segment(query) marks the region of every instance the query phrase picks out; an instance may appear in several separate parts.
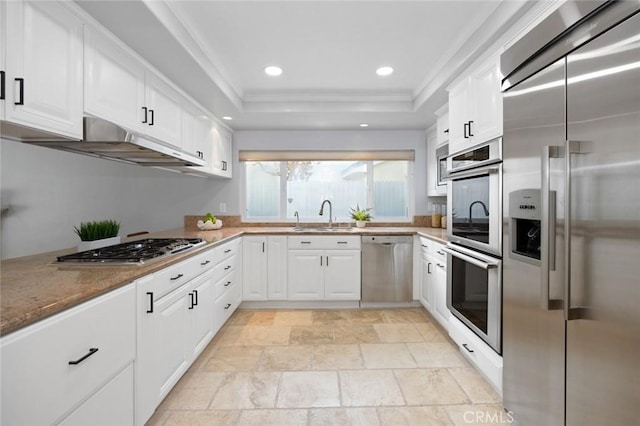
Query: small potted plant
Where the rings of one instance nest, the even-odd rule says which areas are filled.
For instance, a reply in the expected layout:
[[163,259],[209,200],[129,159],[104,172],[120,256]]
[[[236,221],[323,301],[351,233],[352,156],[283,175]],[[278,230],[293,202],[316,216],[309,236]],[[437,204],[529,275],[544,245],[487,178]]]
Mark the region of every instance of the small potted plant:
[[356,225],[358,228],[362,228],[366,226],[366,222],[370,221],[374,217],[370,214],[371,208],[360,209],[358,204],[355,209],[351,207],[350,213],[350,217],[356,221]]
[[85,251],[113,245],[121,243],[118,234],[120,228],[120,224],[113,220],[103,220],[101,221],[97,221],[81,223],[79,227],[74,227],[74,232],[80,237],[81,242],[78,246],[78,251]]

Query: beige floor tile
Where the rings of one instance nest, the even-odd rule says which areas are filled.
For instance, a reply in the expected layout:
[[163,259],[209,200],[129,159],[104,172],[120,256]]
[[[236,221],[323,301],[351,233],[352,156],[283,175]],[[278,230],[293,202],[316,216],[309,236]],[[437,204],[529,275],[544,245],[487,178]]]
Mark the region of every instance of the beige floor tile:
[[334,344],[332,345],[317,345],[313,346],[313,357],[312,366],[314,370],[333,370],[356,369],[361,369],[365,367],[359,345],[355,344]]
[[450,368],[449,372],[463,389],[469,397],[473,403],[501,403],[501,398],[497,393],[475,369],[468,367],[470,368]]
[[159,407],[151,417],[145,424],[145,426],[163,426],[168,418],[171,414],[171,412],[166,410],[162,409]]
[[373,326],[380,339],[381,342],[391,343],[398,342],[423,342],[424,339],[413,324],[397,324],[374,324]]
[[363,426],[375,426],[380,424],[375,408],[321,408],[319,409],[313,409],[309,410],[308,425],[311,426]]
[[219,331],[214,343],[219,346],[238,346],[243,344],[245,337],[244,332],[246,327],[235,325],[226,325]]
[[[237,424],[239,426],[299,426],[307,424],[307,410],[301,409],[282,409],[278,410],[251,410],[243,411],[241,414]],[[213,426],[218,426],[217,422],[210,425]]]
[[164,426],[191,426],[232,425],[236,422],[240,414],[240,411],[228,411],[195,411],[171,412]]
[[383,317],[382,311],[378,310],[361,309],[359,310],[354,310],[350,312],[351,321],[355,323],[366,324],[384,323]]
[[425,323],[430,322],[423,308],[412,308],[410,309],[391,309],[382,311],[382,316],[385,323]]
[[498,404],[488,404],[486,405],[481,404],[477,405],[466,405],[448,406],[443,407],[455,426],[467,426],[472,425],[476,426],[485,425],[509,425],[513,423],[513,419],[510,413],[504,411],[502,405]]
[[333,324],[337,322],[340,323],[346,323],[350,322],[350,315],[349,311],[345,310],[319,310],[315,311],[312,311],[312,318],[313,324]]
[[270,372],[234,372],[227,375],[215,396],[209,408],[223,410],[236,409],[274,408],[275,402],[280,377],[280,373]]
[[291,331],[289,343],[293,345],[303,345],[324,344],[333,343],[334,339],[334,329],[333,325],[319,324],[320,325],[306,326],[291,326]]
[[274,318],[273,325],[276,326],[309,326],[313,324],[312,317],[312,311],[306,310],[302,310],[298,311],[277,311]]
[[272,326],[274,322],[276,311],[254,311],[253,314],[247,324],[247,325],[260,326],[258,325],[267,326]]
[[413,406],[407,407],[379,407],[378,411],[382,425],[389,426],[431,426],[452,425],[445,411],[441,408],[436,406],[432,407]]
[[381,343],[379,344],[362,344],[360,345],[365,365],[367,369],[387,369],[416,368],[416,363],[405,343]]
[[342,402],[342,405],[348,407],[365,407],[405,405],[406,404],[392,370],[352,370],[350,371],[339,371],[340,386]]
[[243,310],[237,309],[228,320],[227,324],[232,325],[247,325],[255,312],[247,310]]
[[346,324],[340,324],[336,323],[334,326],[334,342],[338,344],[355,343],[376,343],[380,341],[379,338],[372,325]]
[[246,326],[243,333],[244,337],[243,341],[245,345],[250,346],[285,345],[288,344],[291,330],[291,326]]
[[425,368],[454,367],[468,367],[467,362],[457,349],[453,347],[450,343],[407,343],[407,347],[417,362],[418,367]]
[[204,364],[203,369],[207,371],[249,371],[256,370],[264,348],[263,346],[224,346],[219,348],[211,356],[208,361]]
[[166,409],[171,410],[175,409],[196,410],[207,409],[213,397],[220,387],[227,375],[221,372],[208,372],[200,371],[183,377],[173,390],[165,399],[161,405],[162,409]]
[[259,363],[258,369],[262,371],[279,371],[302,370],[311,370],[313,351],[312,346],[302,345],[297,346],[266,346]]
[[340,393],[337,374],[333,371],[329,372],[306,372],[283,372],[278,395],[276,406],[280,408],[326,407],[336,407],[340,406]]
[[416,328],[426,342],[437,343],[450,343],[448,336],[437,326],[430,322],[428,323],[420,323],[414,324]]
[[457,383],[451,374],[445,369],[416,369],[412,370],[396,370],[394,371],[403,394],[406,400],[408,405],[466,404],[470,402],[467,396]]

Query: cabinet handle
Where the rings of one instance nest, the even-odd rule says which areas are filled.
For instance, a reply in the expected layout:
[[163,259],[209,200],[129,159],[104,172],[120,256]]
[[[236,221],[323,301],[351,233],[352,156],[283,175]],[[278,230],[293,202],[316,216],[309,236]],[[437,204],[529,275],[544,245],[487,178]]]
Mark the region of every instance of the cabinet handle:
[[197,152],[196,150],[196,153],[198,157],[198,158],[203,159],[204,159],[204,154],[203,152],[198,150]]
[[19,83],[19,100],[13,104],[17,105],[24,105],[24,78],[15,78],[15,81]]
[[231,249],[226,249],[224,252],[225,254],[231,252]]
[[468,133],[467,135],[468,129],[468,123],[465,123],[464,126],[464,138],[467,139],[469,138]]
[[192,310],[194,308],[195,304],[194,293],[192,292],[189,293],[190,299],[190,304],[191,304],[189,308],[187,309]]
[[149,297],[149,309],[145,312],[148,313],[153,313],[154,311],[154,305],[153,292],[148,292],[146,293]]
[[88,353],[76,360],[70,361],[67,363],[70,365],[76,365],[82,362],[89,357],[94,354],[100,349],[96,348],[90,348]]
[[473,137],[474,136],[471,130],[471,126],[474,121],[469,121],[468,123],[469,137]]
[[432,273],[431,270],[432,263],[430,261],[428,264],[428,271],[427,269],[428,274],[431,274]]
[[224,285],[224,287],[229,287],[227,286],[231,285],[231,281],[227,281]]
[[143,119],[142,123],[145,124],[149,121],[147,121],[148,115],[148,108],[146,107],[142,107],[142,109],[144,112],[144,121]]
[[444,268],[444,265],[437,263],[437,266],[440,268]]
[[230,308],[232,304],[230,303],[229,303],[223,308],[226,310]]
[[225,271],[230,269],[232,266],[230,265],[226,266],[224,269]]
[[169,279],[172,281],[173,281],[177,280],[185,275],[181,274],[178,274],[178,275]]
[[443,251],[439,250],[438,249],[437,254],[441,255],[445,255],[445,253]]
[[262,242],[262,251],[264,254],[265,250],[265,242]]
[[210,263],[212,262],[209,260],[204,261],[206,262],[201,262],[200,264],[201,266],[205,266]]
[[427,248],[428,248],[428,246],[424,244],[421,244],[422,247]]
[[471,349],[468,349],[470,348],[466,345],[468,344],[464,344],[462,345],[468,352],[472,353],[475,351]]
[[323,256],[320,256],[320,265],[323,266]]
[[442,132],[448,134],[449,133],[449,129],[447,129]]
[[154,124],[154,110],[149,108],[150,118],[149,126],[153,126]]
[[348,244],[348,242],[346,241],[338,241],[337,244]]
[[328,268],[329,264],[329,256],[327,256],[326,259],[326,265]]
[[301,241],[300,244],[311,244],[311,241]]
[[222,161],[222,169],[223,171],[227,171],[227,161]]
[[4,100],[5,98],[5,71],[0,71],[0,100]]
[[195,299],[194,306],[197,306],[198,304],[198,290],[193,290],[193,295],[194,293]]

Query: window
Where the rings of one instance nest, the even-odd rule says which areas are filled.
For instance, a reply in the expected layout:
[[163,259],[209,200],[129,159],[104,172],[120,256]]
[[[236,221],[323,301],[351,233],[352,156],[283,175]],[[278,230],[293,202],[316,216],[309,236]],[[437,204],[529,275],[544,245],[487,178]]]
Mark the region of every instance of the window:
[[306,159],[282,161],[243,161],[245,172],[245,220],[260,220],[285,221],[292,220],[297,210],[302,221],[312,221],[329,220],[326,208],[324,217],[319,216],[320,205],[325,198],[332,202],[334,216],[338,222],[350,221],[349,210],[359,204],[360,208],[371,207],[374,221],[410,221],[413,208],[413,200],[410,195],[412,183],[413,161],[407,160],[321,160]]

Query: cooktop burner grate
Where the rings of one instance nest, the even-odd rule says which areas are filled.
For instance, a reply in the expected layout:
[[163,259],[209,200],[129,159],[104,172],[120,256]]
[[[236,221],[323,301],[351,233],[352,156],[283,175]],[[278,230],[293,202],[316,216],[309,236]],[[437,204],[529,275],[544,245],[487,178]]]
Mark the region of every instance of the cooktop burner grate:
[[198,238],[184,239],[186,238],[148,238],[115,245],[71,254],[57,257],[57,262],[64,263],[91,263],[128,264],[140,264],[155,258],[177,253],[205,243],[202,239]]

